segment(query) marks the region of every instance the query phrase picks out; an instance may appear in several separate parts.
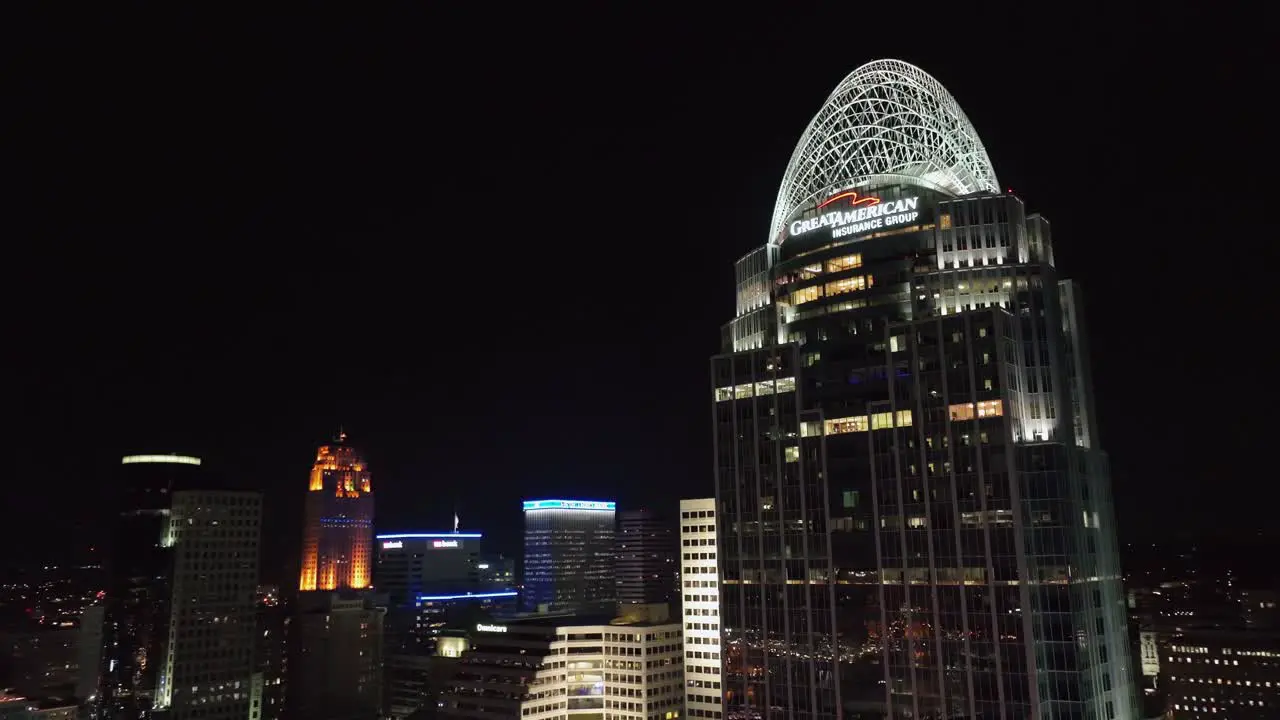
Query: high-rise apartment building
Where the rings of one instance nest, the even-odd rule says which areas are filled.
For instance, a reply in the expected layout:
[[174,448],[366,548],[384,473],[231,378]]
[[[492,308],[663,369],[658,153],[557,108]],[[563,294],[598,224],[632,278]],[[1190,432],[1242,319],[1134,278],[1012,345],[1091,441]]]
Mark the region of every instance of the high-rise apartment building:
[[200,486],[204,481],[201,458],[172,454],[140,454],[123,456],[119,468],[120,494],[116,505],[105,566],[107,581],[101,629],[102,654],[96,703],[100,718],[144,717],[153,707],[160,669],[165,661],[169,633],[172,580],[172,547],[166,540],[174,491]]
[[333,444],[320,446],[311,472],[305,508],[303,549],[299,589],[303,591],[324,590],[364,589],[370,585],[374,555],[372,529],[374,504],[369,470],[365,462],[347,442],[345,433],[340,433]]
[[582,611],[603,611],[613,607],[616,596],[614,577],[615,502],[563,500],[524,500],[524,604],[527,609],[555,612]]
[[257,622],[256,610],[262,511],[261,496],[255,492],[188,490],[174,492],[164,545],[172,550],[172,600],[165,657],[160,665],[155,707],[174,720],[242,720],[259,717],[261,697],[254,694],[256,667],[254,657]]
[[616,567],[617,599],[619,603],[637,604],[672,603],[672,613],[677,609],[676,557],[677,537],[674,524],[660,514],[648,509],[619,511],[616,541]]
[[806,129],[785,172],[766,245],[737,264],[737,316],[723,329],[724,354],[711,359],[724,657],[724,713],[744,717],[835,718],[847,707],[872,705],[890,717],[1132,718],[1135,710],[1107,463],[1098,443],[1079,288],[1057,274],[1048,222],[1000,187],[978,135],[955,100],[933,77],[906,63],[884,59],[860,67],[841,82]]
[[682,499],[680,503],[680,534],[682,605],[686,687],[685,694],[685,710],[688,717],[718,719],[723,717],[723,665],[720,616],[720,586],[718,572],[716,502],[714,498]]

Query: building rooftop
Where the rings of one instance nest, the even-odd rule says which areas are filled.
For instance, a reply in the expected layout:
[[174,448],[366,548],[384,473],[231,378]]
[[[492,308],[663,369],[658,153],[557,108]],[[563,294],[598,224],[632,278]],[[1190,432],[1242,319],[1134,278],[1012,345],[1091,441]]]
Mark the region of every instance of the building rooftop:
[[518,626],[537,627],[614,626],[623,627],[650,627],[674,624],[680,624],[679,618],[671,618],[664,605],[658,605],[665,610],[656,613],[650,605],[638,605],[628,609],[628,614],[622,615],[615,613],[572,613],[526,614],[504,619],[505,624]]
[[787,218],[796,210],[835,192],[873,182],[895,182],[917,185],[956,196],[1000,189],[995,173],[979,135],[953,96],[934,78],[916,66],[901,61],[887,59],[870,62],[854,70],[833,91],[804,132],[787,167],[775,205],[769,242],[777,243]]

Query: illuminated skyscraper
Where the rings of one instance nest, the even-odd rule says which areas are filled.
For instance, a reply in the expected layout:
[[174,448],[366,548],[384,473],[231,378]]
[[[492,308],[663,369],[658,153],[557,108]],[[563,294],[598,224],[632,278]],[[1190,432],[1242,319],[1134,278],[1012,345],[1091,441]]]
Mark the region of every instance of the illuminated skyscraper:
[[317,720],[374,720],[381,715],[383,624],[388,599],[371,591],[374,503],[368,465],[346,441],[345,433],[340,432],[334,443],[319,448],[307,491],[299,595],[289,629],[286,692],[286,711],[289,716]]
[[714,429],[725,717],[833,719],[855,707],[896,718],[1134,718],[1135,707],[1106,457],[1097,436],[1079,288],[1058,274],[1048,222],[1000,187],[984,147],[956,100],[929,74],[901,61],[881,60],[859,67],[836,87],[801,137],[782,181],[767,242],[737,264],[737,317],[724,328],[725,353],[712,359]]
[[262,505],[259,492],[190,490],[174,493],[165,540],[172,553],[172,597],[168,625],[169,642],[159,672],[155,704],[166,720],[241,720],[260,717],[262,684],[253,656],[258,627],[256,609]]
[[362,589],[370,586],[373,557],[373,534],[374,502],[368,466],[354,449],[346,444],[346,434],[340,432],[334,444],[320,446],[311,473],[305,508],[303,547],[299,588],[303,591],[352,589]]
[[617,594],[614,574],[615,502],[568,500],[533,500],[523,502],[525,525],[524,604],[527,609],[557,612],[612,610]]
[[204,478],[200,458],[173,454],[138,454],[123,457],[120,466],[121,490],[112,529],[106,568],[107,583],[103,623],[100,686],[97,699],[101,718],[145,716],[151,711],[169,640],[170,603],[173,578],[171,546],[166,540],[174,491],[200,486]]

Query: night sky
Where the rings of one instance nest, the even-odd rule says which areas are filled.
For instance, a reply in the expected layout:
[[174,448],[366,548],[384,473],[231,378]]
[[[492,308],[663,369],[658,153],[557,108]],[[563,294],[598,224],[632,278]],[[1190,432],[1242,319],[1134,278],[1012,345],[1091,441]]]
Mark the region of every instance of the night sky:
[[570,13],[545,4],[474,7],[478,15],[392,14],[361,6],[357,15],[159,9],[111,14],[85,9],[6,20],[4,260],[3,428],[7,442],[4,547],[28,547],[0,565],[96,542],[120,454],[134,452],[195,452],[215,471],[267,492],[270,534],[265,575],[272,579],[293,552],[313,449],[343,426],[371,462],[380,530],[448,528],[456,505],[465,527],[485,530],[507,551],[518,543],[521,497],[574,496],[672,508],[678,497],[711,495],[709,358],[733,309],[732,261],[765,241],[777,186],[802,129],[842,77],[867,60],[894,56],[922,66],[954,93],[981,135],[1002,183],[1052,221],[1059,270],[1081,281],[1087,298],[1102,438],[1112,460],[1122,540],[1253,532],[1268,526],[1280,496],[1267,457],[1274,363],[1273,230],[1265,220],[1274,171],[1269,44],[1218,12],[1126,16],[1124,9],[1056,16],[897,4],[869,14],[865,5],[844,4],[755,14],[740,4],[711,16],[653,10],[631,16]]

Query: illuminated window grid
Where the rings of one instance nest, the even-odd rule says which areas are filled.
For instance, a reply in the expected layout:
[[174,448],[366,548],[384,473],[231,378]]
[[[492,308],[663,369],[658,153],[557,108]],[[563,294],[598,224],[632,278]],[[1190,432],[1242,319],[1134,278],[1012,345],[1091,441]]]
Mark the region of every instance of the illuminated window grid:
[[680,542],[682,607],[684,636],[685,690],[685,708],[690,718],[721,718],[723,713],[722,656],[720,613],[720,590],[716,533],[716,511],[714,498],[680,500],[681,544]]

